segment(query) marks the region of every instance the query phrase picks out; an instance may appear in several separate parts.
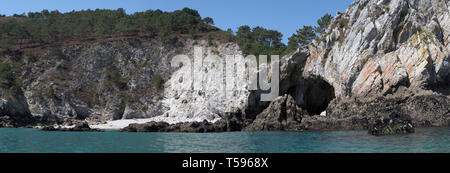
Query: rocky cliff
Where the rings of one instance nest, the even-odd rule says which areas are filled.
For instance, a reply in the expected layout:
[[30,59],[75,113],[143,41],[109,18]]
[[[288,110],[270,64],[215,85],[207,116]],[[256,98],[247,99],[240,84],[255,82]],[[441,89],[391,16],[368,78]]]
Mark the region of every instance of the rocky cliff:
[[[310,44],[283,58],[281,81],[281,92],[292,95],[297,103],[308,110],[309,115],[303,115],[302,128],[318,130],[367,129],[382,117],[407,117],[412,118],[411,123],[417,126],[441,126],[450,124],[449,94],[450,90],[450,56],[449,52],[450,30],[450,4],[448,0],[360,0],[355,2],[343,13],[338,13],[327,30]],[[267,116],[264,113],[258,116]]]
[[178,90],[179,85],[190,70],[185,68],[171,68],[170,62],[175,55],[184,54],[192,58],[195,45],[201,47],[204,55],[242,55],[236,43],[213,43],[203,40],[182,39],[165,42],[154,40],[131,39],[93,44],[84,44],[44,50],[36,54],[17,54],[13,52],[2,56],[3,61],[8,61],[21,67],[22,92],[15,97],[2,96],[0,107],[1,114],[14,116],[18,113],[37,117],[53,117],[83,120],[96,124],[111,120],[149,118],[153,121],[164,121],[170,124],[151,122],[146,125],[133,125],[129,127],[130,131],[174,131],[207,132],[216,131],[305,130],[374,129],[374,133],[379,134],[380,130],[398,126],[401,132],[409,131],[408,126],[442,126],[450,124],[450,48],[450,2],[446,0],[360,0],[355,2],[343,13],[338,13],[328,28],[310,44],[299,48],[294,52],[281,58],[280,65],[280,97],[271,103],[258,101],[261,91],[241,91],[228,95],[223,95],[224,86],[220,85],[222,68],[207,63],[202,70],[206,75],[193,77],[203,80],[206,87],[202,92],[194,90]]
[[319,76],[334,87],[336,96],[363,96],[393,93],[401,86],[413,89],[428,89],[448,94],[450,79],[449,49],[450,33],[450,27],[449,0],[361,0],[352,4],[345,13],[339,13],[325,33],[309,46],[310,55],[305,65],[303,73],[304,77],[313,76]]
[[193,58],[194,47],[199,47],[202,51],[204,57],[214,54],[220,56],[241,54],[237,45],[233,43],[213,42],[202,40],[183,39],[167,42],[157,40],[127,39],[128,40],[84,44],[34,50],[30,53],[14,52],[5,53],[1,61],[16,64],[15,68],[20,68],[21,92],[12,97],[6,95],[8,88],[3,88],[1,105],[1,115],[17,116],[30,116],[56,123],[65,123],[72,124],[71,120],[85,120],[94,124],[112,120],[158,117],[161,121],[177,122],[210,120],[215,121],[232,107],[240,107],[247,95],[244,93],[226,97],[222,96],[219,87],[215,82],[215,74],[220,72],[218,68],[207,67],[202,70],[207,70],[204,76],[205,80],[205,86],[212,86],[201,93],[186,90],[179,92],[174,84],[182,78],[183,69],[171,68],[171,59],[177,55],[183,54]]

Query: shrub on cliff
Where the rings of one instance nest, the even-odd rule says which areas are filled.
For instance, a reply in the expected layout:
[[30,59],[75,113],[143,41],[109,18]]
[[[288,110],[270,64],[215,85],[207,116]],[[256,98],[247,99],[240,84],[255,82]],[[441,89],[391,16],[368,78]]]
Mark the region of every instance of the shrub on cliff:
[[1,63],[0,66],[0,78],[1,84],[9,85],[12,80],[13,80],[12,77],[13,76],[12,73],[12,69],[10,64],[8,63]]
[[20,80],[16,75],[14,71],[13,66],[9,63],[5,62],[7,63],[0,63],[0,88],[6,96],[10,96],[20,91]]
[[127,88],[127,79],[125,79],[121,76],[120,72],[114,69],[108,69],[106,72],[106,77],[104,83],[104,87],[107,91],[111,91],[115,89],[116,88],[120,90],[126,90]]
[[152,84],[155,88],[160,89],[163,83],[163,80],[161,76],[157,74],[153,76],[152,80]]

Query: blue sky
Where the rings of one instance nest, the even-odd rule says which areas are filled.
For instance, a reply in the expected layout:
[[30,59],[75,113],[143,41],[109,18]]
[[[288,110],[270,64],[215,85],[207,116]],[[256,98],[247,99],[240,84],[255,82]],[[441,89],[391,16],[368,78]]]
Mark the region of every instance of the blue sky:
[[173,11],[187,7],[195,9],[204,17],[212,17],[215,21],[215,25],[225,30],[231,27],[235,32],[240,25],[259,26],[280,31],[284,36],[283,41],[286,43],[289,36],[304,25],[315,25],[317,20],[326,13],[330,13],[334,16],[338,10],[342,12],[355,0],[163,0],[38,0],[0,0],[0,14],[12,15],[16,13],[19,14],[30,12],[42,11],[43,9],[54,10],[58,10],[62,12],[85,9],[111,9],[124,8],[129,13],[151,9],[160,9],[164,11]]

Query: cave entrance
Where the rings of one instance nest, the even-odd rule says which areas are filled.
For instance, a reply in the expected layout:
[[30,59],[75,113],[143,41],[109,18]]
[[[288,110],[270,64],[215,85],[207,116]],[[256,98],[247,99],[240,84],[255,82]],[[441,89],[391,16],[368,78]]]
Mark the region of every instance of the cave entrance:
[[306,109],[310,116],[316,115],[320,115],[324,111],[325,111],[329,104],[335,97],[335,92],[333,87],[326,81],[319,77],[311,77],[302,80],[301,84],[296,86],[289,89],[289,93],[294,97],[297,103],[305,109]]
[[448,75],[445,79],[434,84],[426,86],[426,88],[433,91],[446,96],[450,96],[450,75]]
[[310,78],[306,79],[306,91],[304,97],[304,101],[305,107],[310,115],[312,116],[314,115],[318,115],[324,111],[325,111],[329,104],[335,97],[335,93],[334,89],[329,83],[322,79],[318,77],[313,77],[315,78]]

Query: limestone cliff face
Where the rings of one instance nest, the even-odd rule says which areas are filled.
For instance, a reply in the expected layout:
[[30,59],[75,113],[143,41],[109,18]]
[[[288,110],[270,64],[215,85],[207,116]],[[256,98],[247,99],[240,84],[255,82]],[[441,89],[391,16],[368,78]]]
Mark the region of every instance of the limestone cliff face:
[[[194,60],[194,47],[186,47],[186,54],[190,59],[192,67],[184,66],[178,69],[174,69],[174,71],[164,86],[164,97],[162,101],[162,105],[166,110],[163,115],[155,119],[172,123],[181,122],[189,122],[196,121],[201,122],[205,120],[210,121],[218,121],[226,112],[230,112],[232,108],[243,108],[250,94],[249,90],[236,90],[238,83],[243,83],[244,78],[240,78],[235,81],[232,89],[226,87],[231,84],[224,80],[230,77],[235,79],[236,68],[232,68],[234,71],[227,71],[225,67],[229,64],[233,66],[235,65],[244,64],[243,59],[226,64],[226,58],[243,55],[235,43],[220,44],[216,47],[208,47],[206,42],[200,42],[203,46],[195,48],[200,48],[202,55],[203,62],[201,66],[195,66],[197,59]],[[194,88],[196,81],[201,81],[202,88]],[[186,74],[191,74],[193,78],[189,78]],[[196,80],[191,82],[188,80]],[[230,54],[231,57],[226,57]],[[214,56],[217,58],[210,58]]]
[[380,94],[386,94],[394,92],[401,86],[413,89],[430,89],[440,92],[448,92],[450,81],[450,44],[450,9],[448,0],[361,0],[353,3],[344,13],[338,13],[331,25],[324,34],[308,46],[309,56],[302,72],[304,77],[319,76],[333,86],[337,97],[360,96],[366,96]]
[[21,65],[22,93],[16,97],[7,98],[0,95],[0,110],[1,116],[6,115],[14,116],[31,115],[35,117],[44,117],[71,118],[98,122],[123,119],[146,118],[162,116],[164,121],[201,121],[205,119],[212,121],[219,119],[230,107],[239,107],[245,98],[245,93],[222,97],[217,90],[221,85],[214,83],[215,73],[219,73],[220,69],[207,67],[203,70],[208,70],[210,75],[205,75],[205,86],[212,86],[202,93],[190,91],[176,92],[176,87],[171,84],[180,79],[178,74],[184,73],[178,69],[170,67],[172,58],[180,54],[188,55],[192,60],[195,47],[200,47],[204,53],[204,57],[210,54],[216,54],[220,56],[240,54],[238,47],[235,43],[210,43],[204,40],[181,39],[174,42],[164,42],[157,40],[147,40],[131,39],[129,40],[77,45],[33,51],[33,55],[18,54],[4,55],[2,61],[8,61]]

